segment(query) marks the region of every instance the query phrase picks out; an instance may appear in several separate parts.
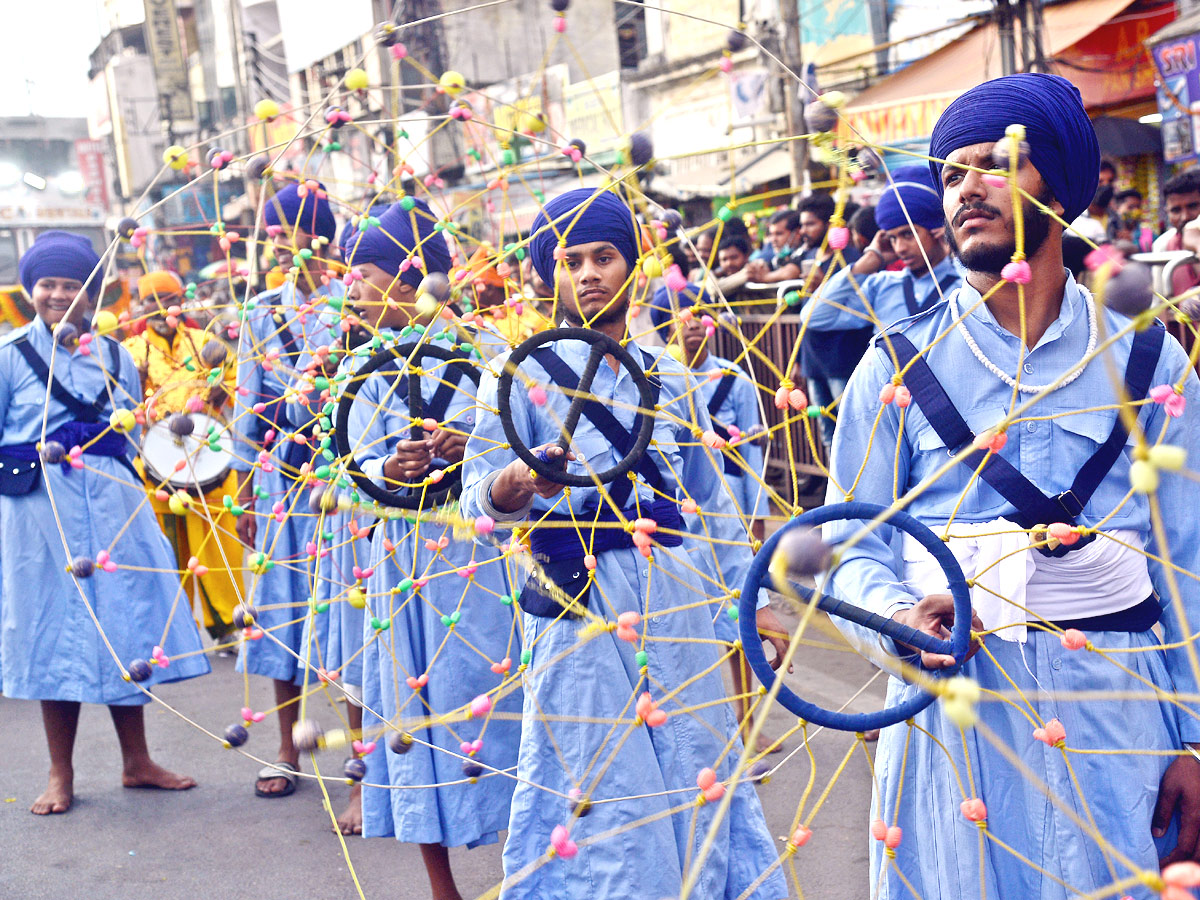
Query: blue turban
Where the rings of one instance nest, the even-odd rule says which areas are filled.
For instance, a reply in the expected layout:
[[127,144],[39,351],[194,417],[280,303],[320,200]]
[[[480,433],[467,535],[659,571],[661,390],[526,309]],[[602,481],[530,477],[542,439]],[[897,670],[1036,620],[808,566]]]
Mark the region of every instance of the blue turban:
[[[393,276],[399,275],[401,282],[417,288],[425,274],[436,272],[448,273],[451,266],[451,256],[445,240],[440,231],[435,230],[436,219],[425,201],[415,199],[411,212],[398,203],[391,206],[379,217],[379,223],[351,236],[345,250],[346,263],[351,266],[371,263]],[[411,266],[401,274],[400,267],[411,255],[424,261],[424,270]]]
[[[326,238],[332,242],[336,236],[336,223],[328,197],[317,197],[310,189],[303,198],[298,195],[298,185],[293,183],[286,186],[264,202],[264,221],[267,226],[280,226],[286,229],[297,227],[312,235]],[[319,185],[320,190],[324,192],[324,185]]]
[[[344,259],[347,259],[356,236],[360,230],[360,225],[352,221],[347,221],[343,227],[338,239],[338,245]],[[379,219],[389,208],[389,204],[377,204],[369,207],[361,216]]]
[[[975,144],[1001,141],[1009,124],[1020,124],[1025,126],[1031,161],[1064,209],[1064,220],[1071,222],[1087,209],[1098,184],[1100,153],[1096,134],[1084,108],[1078,88],[1060,76],[1038,73],[1007,76],[983,83],[961,95],[943,112],[932,132],[930,155],[941,160],[955,150]],[[942,164],[930,162],[935,182],[940,187]]]
[[550,200],[539,213],[532,224],[529,248],[533,266],[544,283],[551,287],[555,285],[555,265],[554,252],[562,235],[566,247],[605,240],[618,249],[632,272],[639,258],[640,239],[632,210],[612,191],[581,188],[572,190]]
[[945,224],[940,191],[934,187],[929,166],[924,164],[914,164],[897,168],[890,173],[892,181],[880,196],[875,212],[876,221],[879,228],[885,231],[911,223],[932,230]]
[[98,271],[89,283],[89,278],[100,265],[100,258],[87,238],[80,235],[58,230],[52,230],[41,233],[19,261],[19,279],[27,294],[32,295],[34,285],[40,278],[71,278],[87,285],[86,290],[91,300],[95,302],[101,292],[103,277]]
[[[689,284],[677,292],[672,292],[664,284],[656,290],[650,302],[649,311],[650,319],[655,329],[663,340],[670,340],[670,324],[677,311],[697,305],[710,303],[710,298],[703,287],[693,284]],[[675,307],[672,306],[672,294],[675,298]]]

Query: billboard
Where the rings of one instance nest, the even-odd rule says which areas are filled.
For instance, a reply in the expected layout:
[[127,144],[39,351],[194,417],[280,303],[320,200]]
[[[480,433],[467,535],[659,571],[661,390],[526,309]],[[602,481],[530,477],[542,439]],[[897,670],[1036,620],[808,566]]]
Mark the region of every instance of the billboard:
[[179,33],[177,13],[174,0],[144,0],[145,18],[145,31],[148,51],[153,64],[157,93],[163,118],[176,123],[193,120],[194,114],[187,69],[183,54]]
[[1152,48],[1152,54],[1159,76],[1157,99],[1159,110],[1162,115],[1161,129],[1164,163],[1175,164],[1198,159],[1196,126],[1200,111],[1200,66],[1198,62],[1198,35],[1189,35],[1182,38],[1161,43]]

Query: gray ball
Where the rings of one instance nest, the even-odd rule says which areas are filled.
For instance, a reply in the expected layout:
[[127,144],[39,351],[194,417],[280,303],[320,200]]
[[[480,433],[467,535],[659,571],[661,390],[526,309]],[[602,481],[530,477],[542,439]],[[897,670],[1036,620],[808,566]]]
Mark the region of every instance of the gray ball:
[[837,124],[838,118],[837,111],[818,99],[807,104],[804,109],[804,119],[809,130],[817,133],[833,131]]
[[240,629],[248,628],[254,625],[257,613],[254,607],[249,604],[238,604],[235,608],[232,614],[232,623],[235,628]]
[[319,724],[313,720],[306,719],[295,722],[292,731],[293,742],[296,748],[303,752],[309,752],[317,749],[323,734],[323,730]]
[[1104,287],[1103,295],[1104,303],[1110,308],[1124,315],[1132,317],[1144,312],[1152,305],[1154,300],[1152,271],[1147,266],[1139,262],[1127,261],[1119,272],[1108,279]]
[[40,456],[43,462],[47,464],[57,464],[62,462],[66,458],[67,451],[63,444],[56,441],[48,441],[41,447]]
[[177,413],[168,418],[168,427],[173,434],[179,437],[185,437],[192,434],[195,428],[195,424],[192,418],[188,415],[184,413]]
[[776,552],[783,555],[787,561],[789,573],[802,577],[806,576],[810,577],[828,569],[831,561],[832,549],[822,538],[819,530],[812,528],[798,528],[787,531],[780,540]]
[[200,360],[207,368],[215,368],[224,364],[228,356],[228,349],[222,341],[215,339],[211,339],[201,348],[200,355]]
[[406,732],[393,732],[388,739],[388,748],[394,753],[398,755],[402,755],[406,754],[413,748],[414,742],[412,735]]
[[449,299],[451,287],[448,277],[443,272],[433,272],[426,275],[421,281],[416,294],[427,293],[440,303],[444,303]]

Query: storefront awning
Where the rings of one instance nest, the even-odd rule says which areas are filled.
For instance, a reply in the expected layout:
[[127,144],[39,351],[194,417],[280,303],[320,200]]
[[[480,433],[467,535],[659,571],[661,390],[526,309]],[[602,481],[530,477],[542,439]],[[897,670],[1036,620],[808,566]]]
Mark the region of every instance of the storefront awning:
[[[887,147],[929,135],[938,117],[955,98],[971,87],[1002,75],[1000,38],[995,22],[989,20],[932,54],[887,77],[855,97],[843,111],[842,137]],[[1153,93],[1153,82],[1141,49],[1143,39],[1174,17],[1174,3],[1154,5],[1150,14],[1157,25],[1140,16],[1130,22],[1114,22],[1135,0],[1072,0],[1042,8],[1042,38],[1045,57],[1060,61],[1052,64],[1053,70],[1076,83],[1089,107],[1102,106],[1133,99],[1130,94],[1144,89],[1147,97]],[[1102,29],[1107,31],[1092,42],[1087,38]],[[1017,24],[1015,42],[1021,44],[1020,28]],[[1135,80],[1141,76],[1148,82],[1144,86]]]

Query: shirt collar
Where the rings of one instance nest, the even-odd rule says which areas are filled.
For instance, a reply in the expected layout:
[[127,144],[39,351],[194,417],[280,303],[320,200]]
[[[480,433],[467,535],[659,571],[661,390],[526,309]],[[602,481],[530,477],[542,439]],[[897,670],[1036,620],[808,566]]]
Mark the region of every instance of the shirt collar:
[[[1075,280],[1069,270],[1063,270],[1067,273],[1059,315],[1051,324],[1036,345],[1038,347],[1060,338],[1084,313],[1085,291]],[[971,309],[966,318],[983,324],[1006,341],[1015,344],[1019,343],[1019,337],[1001,326],[987,305],[980,302],[981,294],[964,278],[958,295],[959,313]]]

